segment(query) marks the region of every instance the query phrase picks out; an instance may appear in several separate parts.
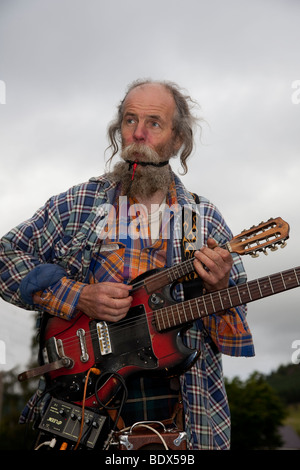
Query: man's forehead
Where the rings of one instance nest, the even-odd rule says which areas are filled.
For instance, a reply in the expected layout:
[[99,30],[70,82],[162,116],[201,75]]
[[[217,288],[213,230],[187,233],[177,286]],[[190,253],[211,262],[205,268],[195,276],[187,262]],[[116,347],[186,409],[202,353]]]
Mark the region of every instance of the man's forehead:
[[173,96],[167,88],[160,84],[150,83],[152,84],[146,84],[140,85],[131,90],[126,97],[124,103],[124,111],[129,112],[134,109],[144,111],[154,112],[159,113],[159,112],[170,113],[174,113],[175,104]]

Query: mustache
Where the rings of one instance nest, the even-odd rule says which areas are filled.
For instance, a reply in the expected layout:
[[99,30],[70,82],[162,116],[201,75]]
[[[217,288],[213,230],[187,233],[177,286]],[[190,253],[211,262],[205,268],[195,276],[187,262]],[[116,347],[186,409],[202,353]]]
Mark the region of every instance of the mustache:
[[122,149],[121,154],[121,158],[126,161],[136,161],[141,162],[160,163],[160,157],[158,153],[154,150],[147,146],[148,145],[142,144],[132,143]]

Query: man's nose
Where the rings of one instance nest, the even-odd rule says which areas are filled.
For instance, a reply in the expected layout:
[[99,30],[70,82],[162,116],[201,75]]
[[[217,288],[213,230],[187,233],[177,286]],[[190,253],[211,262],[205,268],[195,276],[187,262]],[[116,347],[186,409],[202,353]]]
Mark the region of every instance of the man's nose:
[[133,137],[136,142],[144,142],[146,139],[146,135],[147,135],[145,126],[142,122],[138,122],[136,126],[133,135]]

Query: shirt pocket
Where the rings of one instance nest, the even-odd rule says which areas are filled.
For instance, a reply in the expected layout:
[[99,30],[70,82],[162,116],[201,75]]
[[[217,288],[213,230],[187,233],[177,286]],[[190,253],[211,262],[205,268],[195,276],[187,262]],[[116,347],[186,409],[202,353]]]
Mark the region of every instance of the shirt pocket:
[[102,244],[100,248],[99,252],[97,256],[98,263],[96,264],[100,267],[96,269],[95,277],[98,281],[102,282],[106,281],[117,282],[124,282],[124,268],[125,246],[123,243],[117,242],[108,242]]
[[81,270],[82,266],[82,258],[83,250],[86,245],[86,236],[83,234],[78,234],[77,236],[73,237],[67,235],[62,238],[59,242],[55,244],[53,251],[53,260],[58,262],[59,265],[63,267],[68,271],[70,275],[73,275]]

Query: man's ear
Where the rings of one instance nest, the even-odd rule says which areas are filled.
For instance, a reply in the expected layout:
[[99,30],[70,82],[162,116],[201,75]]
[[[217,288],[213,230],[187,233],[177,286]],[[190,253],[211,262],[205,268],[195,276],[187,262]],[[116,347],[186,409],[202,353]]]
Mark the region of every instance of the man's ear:
[[177,153],[181,147],[183,143],[183,139],[181,135],[176,135],[174,139],[174,149]]

